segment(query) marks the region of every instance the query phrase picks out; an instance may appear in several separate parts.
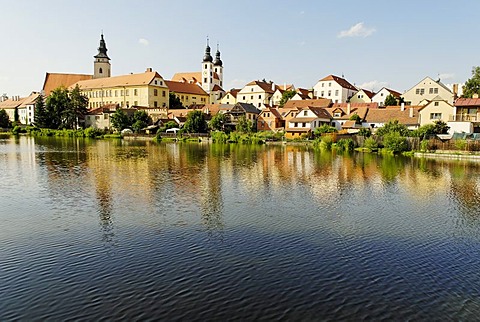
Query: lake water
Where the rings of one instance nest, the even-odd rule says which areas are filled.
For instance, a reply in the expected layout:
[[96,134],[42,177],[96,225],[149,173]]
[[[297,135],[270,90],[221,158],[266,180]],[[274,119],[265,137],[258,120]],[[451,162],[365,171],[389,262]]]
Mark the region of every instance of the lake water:
[[0,139],[0,320],[97,320],[102,319],[231,320],[478,320],[480,313],[480,167],[478,163],[385,157],[369,154],[338,155],[302,146],[261,146],[139,142],[135,141],[12,137]]

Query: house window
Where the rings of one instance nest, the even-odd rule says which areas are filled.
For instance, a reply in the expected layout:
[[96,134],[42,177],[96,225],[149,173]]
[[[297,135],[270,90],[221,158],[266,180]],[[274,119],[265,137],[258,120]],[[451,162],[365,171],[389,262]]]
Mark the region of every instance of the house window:
[[438,120],[442,118],[442,113],[430,113],[430,119],[434,120]]
[[433,94],[433,92],[434,88],[429,88],[429,94]]
[[253,95],[251,95],[251,99],[253,100]]
[[438,88],[434,88],[434,94],[438,94]]
[[154,96],[158,96],[158,90],[156,89],[154,89]]
[[261,99],[261,95],[259,95],[259,99]]
[[308,115],[308,111],[304,111],[304,116],[307,116]]
[[128,96],[129,96],[129,91],[127,88],[125,91],[125,95]]
[[252,93],[254,90],[252,87],[251,89]]
[[131,105],[129,105],[129,101],[126,101],[126,106],[127,108]]
[[321,92],[321,97],[324,97],[324,91]]
[[328,95],[330,98],[331,94],[331,90],[328,91]]
[[258,107],[261,107],[261,103],[258,103]]
[[298,127],[298,123],[295,122],[294,125],[294,127]]
[[138,96],[138,90],[136,89],[134,89],[134,96]]
[[138,101],[134,101],[134,106],[138,106]]
[[118,90],[115,90],[115,97],[119,96],[118,95]]
[[339,94],[339,90],[335,90],[335,96],[338,96]]
[[331,82],[329,82],[329,87],[331,87]]
[[324,87],[324,83],[320,84],[323,86],[321,87]]
[[157,85],[157,80],[156,81],[155,79],[154,84]]
[[156,101],[154,101],[154,107],[158,107],[158,102]]
[[439,102],[434,102],[434,106],[439,106]]
[[302,123],[302,127],[306,127],[306,123]]
[[243,100],[247,99],[246,98],[246,96],[243,96]]
[[166,97],[166,91],[162,91],[162,97]]

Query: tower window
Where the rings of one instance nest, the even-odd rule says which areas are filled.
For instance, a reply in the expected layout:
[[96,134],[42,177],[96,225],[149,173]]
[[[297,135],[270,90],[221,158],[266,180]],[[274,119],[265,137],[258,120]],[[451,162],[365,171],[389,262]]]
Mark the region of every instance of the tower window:
[[219,71],[217,70],[219,69],[215,68],[215,72]]
[[204,83],[207,83],[207,78],[204,78]]
[[102,74],[103,73],[103,69],[101,68],[99,68],[99,73]]

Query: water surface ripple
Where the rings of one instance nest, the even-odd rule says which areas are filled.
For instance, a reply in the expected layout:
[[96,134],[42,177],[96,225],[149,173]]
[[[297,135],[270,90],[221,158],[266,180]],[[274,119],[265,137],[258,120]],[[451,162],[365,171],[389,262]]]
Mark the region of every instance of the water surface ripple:
[[480,312],[480,280],[478,163],[434,161],[362,154],[343,155],[293,146],[249,146],[202,144],[153,144],[149,142],[109,141],[21,137],[0,139],[0,162],[2,183],[0,241],[0,320],[113,320],[117,319],[212,320],[477,320]]

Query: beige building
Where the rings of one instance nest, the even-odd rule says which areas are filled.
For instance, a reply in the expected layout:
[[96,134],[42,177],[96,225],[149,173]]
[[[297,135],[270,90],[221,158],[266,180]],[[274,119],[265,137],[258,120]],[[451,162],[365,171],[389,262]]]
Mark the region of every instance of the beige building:
[[419,110],[420,119],[419,120],[420,126],[428,124],[433,124],[435,121],[440,120],[446,123],[450,120],[455,112],[454,106],[439,96],[433,99]]
[[160,108],[158,107],[168,108],[169,100],[169,90],[163,78],[156,72],[149,68],[143,73],[126,75],[95,79],[80,81],[71,86],[72,88],[78,85],[84,95],[88,97],[90,109],[95,109],[107,105],[114,104],[123,108],[127,108],[135,106],[140,106],[152,108]]
[[237,95],[240,90],[241,89],[231,89],[231,90],[227,92],[225,96],[221,99],[221,104],[231,104],[233,105],[237,103]]
[[257,108],[262,110],[263,109],[271,104],[271,100],[277,88],[273,82],[253,81],[243,87],[237,94],[237,102],[242,103],[246,103],[254,105]]
[[443,84],[440,80],[436,81],[429,77],[426,77],[410,89],[405,92],[402,96],[406,105],[420,105],[421,101],[425,104],[437,97],[447,101],[449,104],[453,104],[454,99],[454,95],[452,91]]
[[389,89],[385,87],[384,87],[376,93],[375,94],[372,98],[372,102],[380,104],[378,105],[380,106],[384,106],[385,100],[387,96],[392,95],[395,99],[399,100],[401,96],[401,93],[398,92],[391,89]]
[[15,109],[18,113],[18,122],[24,125],[29,125],[34,122],[35,106],[35,101],[40,94],[37,92],[32,92],[28,97],[24,97],[16,96],[10,98],[0,99],[0,108],[5,110],[11,122],[15,121]]
[[351,103],[372,103],[372,99],[375,94],[374,93],[370,91],[365,89],[361,89],[351,97],[350,102]]

